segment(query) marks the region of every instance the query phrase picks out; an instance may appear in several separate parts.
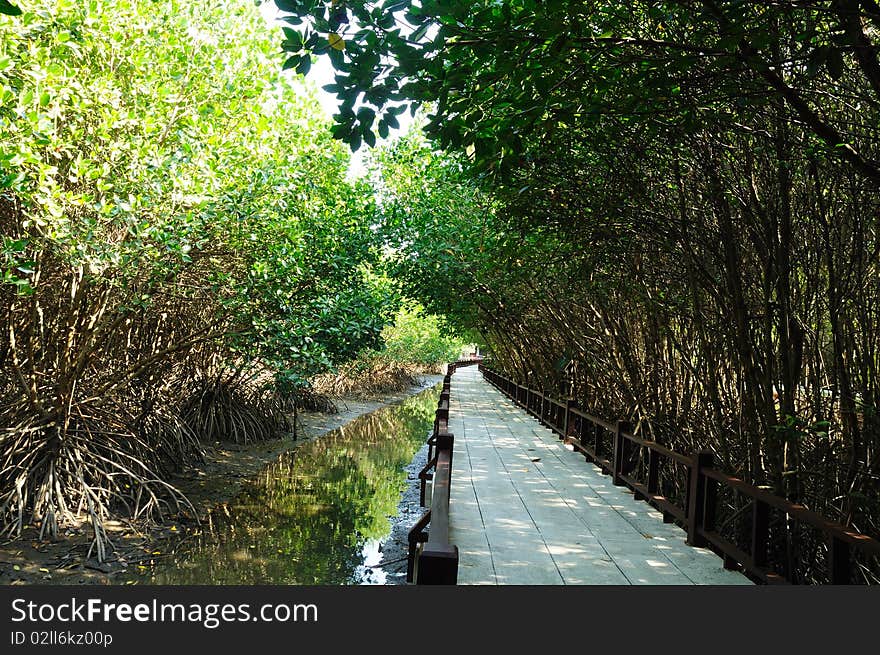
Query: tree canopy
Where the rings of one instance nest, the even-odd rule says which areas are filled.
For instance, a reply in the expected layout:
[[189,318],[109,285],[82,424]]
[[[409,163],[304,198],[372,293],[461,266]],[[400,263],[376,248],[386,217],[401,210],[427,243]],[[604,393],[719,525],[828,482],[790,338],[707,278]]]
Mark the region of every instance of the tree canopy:
[[652,130],[694,132],[708,119],[736,120],[736,113],[780,99],[793,120],[804,126],[815,146],[834,153],[876,183],[880,177],[871,137],[872,124],[837,116],[837,103],[847,103],[856,115],[880,102],[880,64],[877,59],[877,27],[880,23],[880,8],[874,1],[846,1],[751,3],[738,0],[706,0],[688,3],[647,1],[624,3],[575,0],[535,0],[446,2],[441,0],[362,2],[279,0],[275,4],[288,15],[283,48],[291,54],[287,64],[307,73],[310,54],[327,54],[336,69],[336,80],[328,89],[342,101],[333,133],[355,147],[387,133],[401,111],[429,105],[432,113],[425,132],[444,146],[472,148],[477,167],[506,172],[521,161],[526,142],[607,122],[637,122]]
[[[341,100],[333,134],[356,148],[402,110],[427,111],[426,140],[404,139],[379,155],[382,205],[393,250],[392,267],[407,291],[464,328],[478,330],[500,368],[521,381],[574,399],[598,415],[632,420],[638,431],[683,452],[712,448],[725,469],[869,533],[877,531],[880,503],[875,484],[880,446],[877,404],[880,330],[877,243],[880,100],[880,7],[872,0],[753,3],[728,0],[689,2],[513,1],[423,2],[278,2],[288,24],[283,44],[292,66],[310,54],[329,56],[337,75],[329,89]],[[823,573],[810,554],[823,547],[792,528],[779,531],[772,559],[791,580],[821,579]],[[742,508],[734,497],[722,506],[732,538],[747,548]],[[684,493],[685,481],[668,471],[663,493],[671,498]],[[859,570],[866,579],[877,581],[875,562]]]

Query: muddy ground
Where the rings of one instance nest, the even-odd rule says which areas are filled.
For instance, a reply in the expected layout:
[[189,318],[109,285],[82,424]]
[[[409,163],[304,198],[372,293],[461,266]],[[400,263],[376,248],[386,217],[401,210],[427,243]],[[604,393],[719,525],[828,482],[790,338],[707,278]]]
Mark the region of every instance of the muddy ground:
[[[70,526],[62,530],[57,541],[38,541],[39,528],[35,526],[26,526],[20,539],[0,541],[0,584],[14,585],[59,584],[122,584],[131,582],[132,573],[149,568],[158,559],[169,555],[197,531],[199,523],[212,512],[224,511],[225,505],[237,495],[243,483],[280,455],[347,423],[357,417],[402,400],[441,381],[441,375],[427,375],[420,378],[422,383],[399,393],[359,399],[349,398],[335,399],[339,413],[300,412],[298,419],[298,440],[293,440],[289,435],[275,441],[241,446],[218,444],[207,454],[205,463],[176,476],[171,482],[186,495],[193,507],[167,517],[160,524],[119,520],[108,521],[105,527],[115,549],[102,562],[98,562],[94,553],[89,553],[92,542],[92,530],[88,525]],[[400,550],[399,533],[416,509],[412,507],[412,491],[408,490],[401,502],[402,521],[396,521],[388,551],[399,557]],[[389,582],[400,579],[400,575],[389,575]],[[418,505],[417,490],[414,504]]]

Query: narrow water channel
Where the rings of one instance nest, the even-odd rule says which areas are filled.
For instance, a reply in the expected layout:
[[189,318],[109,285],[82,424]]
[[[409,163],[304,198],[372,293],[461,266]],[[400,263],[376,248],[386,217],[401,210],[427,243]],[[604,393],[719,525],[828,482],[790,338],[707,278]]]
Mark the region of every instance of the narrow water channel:
[[357,419],[281,457],[247,485],[241,494],[228,506],[228,512],[216,511],[210,526],[205,525],[202,535],[190,545],[156,567],[144,582],[159,584],[312,584],[331,585],[384,583],[384,572],[372,566],[380,561],[379,543],[389,534],[400,496],[408,481],[404,468],[424,443],[431,427],[440,387],[438,386]]

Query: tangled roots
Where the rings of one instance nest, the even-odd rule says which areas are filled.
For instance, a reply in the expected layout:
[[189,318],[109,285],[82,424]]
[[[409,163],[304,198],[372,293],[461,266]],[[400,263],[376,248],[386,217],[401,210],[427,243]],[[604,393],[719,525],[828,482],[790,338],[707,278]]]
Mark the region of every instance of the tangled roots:
[[29,403],[21,401],[0,405],[0,424],[7,426],[0,431],[0,535],[19,536],[26,521],[40,524],[40,537],[57,538],[59,521],[86,515],[94,531],[94,541],[88,555],[94,550],[99,560],[103,560],[108,546],[112,547],[102,525],[112,511],[120,508],[133,518],[162,516],[164,512],[191,506],[183,495],[162,479],[171,463],[179,464],[196,459],[201,454],[194,435],[179,422],[157,413],[133,418],[124,406],[94,402],[71,403],[64,409],[42,415],[29,409]]
[[339,411],[337,405],[327,395],[316,392],[313,388],[306,387],[297,389],[294,393],[287,397],[286,405],[289,406],[295,404],[296,409],[301,409],[329,414],[335,414]]
[[181,413],[186,424],[203,443],[226,442],[244,444],[277,438],[284,432],[290,431],[292,427],[279,396],[254,382],[235,377],[214,376],[196,381],[194,391],[183,403]]
[[377,358],[366,362],[357,361],[344,365],[336,374],[326,374],[318,376],[312,381],[315,392],[333,397],[357,397],[400,392],[418,384],[418,374],[424,372],[424,367]]

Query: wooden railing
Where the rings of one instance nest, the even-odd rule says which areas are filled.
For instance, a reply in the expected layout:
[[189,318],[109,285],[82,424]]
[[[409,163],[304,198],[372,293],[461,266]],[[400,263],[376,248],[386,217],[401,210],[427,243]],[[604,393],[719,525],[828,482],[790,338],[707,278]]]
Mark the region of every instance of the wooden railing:
[[[827,542],[826,566],[828,583],[849,584],[854,582],[855,553],[863,557],[880,557],[880,541],[827,519],[804,507],[714,468],[714,455],[706,450],[687,455],[675,452],[656,442],[634,435],[632,427],[627,421],[609,422],[581,410],[573,400],[557,400],[542,392],[519,384],[481,364],[480,371],[488,381],[609,475],[615,485],[630,487],[637,499],[645,500],[661,512],[665,522],[677,522],[687,530],[687,543],[694,546],[707,546],[721,556],[725,568],[741,570],[755,581],[773,584],[788,584],[790,580],[773,568],[768,556],[771,539],[770,510],[781,513],[786,519],[819,531]],[[745,509],[751,512],[750,524],[746,526],[750,544],[746,551],[720,533],[715,521],[720,490],[745,497]],[[686,481],[683,502],[661,495],[661,471],[662,467],[683,469]]]
[[428,462],[418,475],[420,482],[420,504],[425,507],[427,483],[431,482],[431,506],[409,532],[409,551],[406,581],[421,584],[456,584],[458,565],[458,548],[449,542],[449,513],[454,435],[448,430],[451,377],[457,368],[479,363],[482,359],[467,359],[449,364],[436,410],[433,431],[428,440]]

